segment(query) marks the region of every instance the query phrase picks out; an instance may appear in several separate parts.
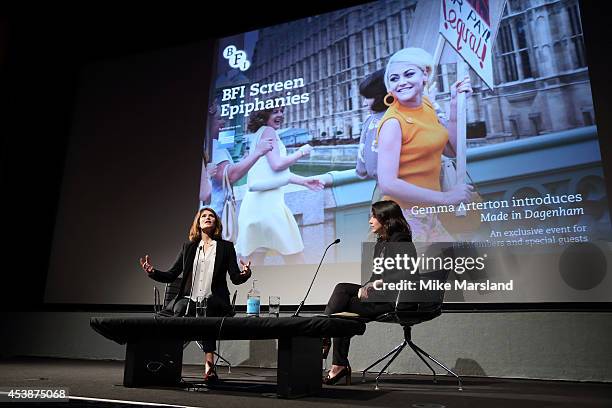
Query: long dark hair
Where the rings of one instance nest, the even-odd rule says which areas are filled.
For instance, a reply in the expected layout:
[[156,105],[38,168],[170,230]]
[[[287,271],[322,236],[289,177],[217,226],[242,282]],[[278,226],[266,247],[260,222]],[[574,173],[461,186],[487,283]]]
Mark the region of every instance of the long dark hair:
[[402,212],[401,208],[396,202],[389,200],[377,201],[372,206],[372,215],[382,224],[382,230],[379,236],[379,240],[387,241],[394,233],[403,232],[410,234],[410,240],[412,240],[412,236],[410,227]]

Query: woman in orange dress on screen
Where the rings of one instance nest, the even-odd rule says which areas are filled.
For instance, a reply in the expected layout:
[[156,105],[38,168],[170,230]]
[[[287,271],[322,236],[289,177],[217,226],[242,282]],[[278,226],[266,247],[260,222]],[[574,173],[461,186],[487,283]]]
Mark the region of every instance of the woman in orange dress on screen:
[[472,91],[469,77],[465,77],[451,86],[450,116],[446,127],[440,122],[433,104],[424,93],[432,71],[432,56],[421,48],[405,48],[395,53],[390,59],[386,67],[384,80],[388,93],[384,100],[388,108],[378,127],[378,183],[384,196],[399,203],[410,225],[414,242],[442,242],[454,240],[435,214],[414,214],[411,210],[414,206],[423,207],[464,203],[472,199],[473,186],[465,184],[458,184],[448,191],[441,191],[440,182],[441,156],[455,157],[457,138],[457,94],[464,91],[469,95]]

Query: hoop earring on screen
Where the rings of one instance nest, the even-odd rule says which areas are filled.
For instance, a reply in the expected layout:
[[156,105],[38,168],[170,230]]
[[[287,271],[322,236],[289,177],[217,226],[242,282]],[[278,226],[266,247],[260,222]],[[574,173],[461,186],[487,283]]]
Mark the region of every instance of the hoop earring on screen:
[[[390,92],[386,94],[383,100],[384,104],[389,107],[390,106],[395,102],[395,98],[391,92]],[[391,97],[391,101],[389,102],[388,98]]]

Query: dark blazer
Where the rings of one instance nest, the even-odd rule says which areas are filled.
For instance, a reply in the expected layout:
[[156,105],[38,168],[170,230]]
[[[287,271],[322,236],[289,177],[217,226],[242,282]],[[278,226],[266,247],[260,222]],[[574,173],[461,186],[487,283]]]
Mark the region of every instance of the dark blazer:
[[[374,257],[380,257],[380,256],[393,258],[399,253],[402,257],[404,253],[411,257],[416,257],[417,255],[416,249],[413,243],[412,244],[411,234],[407,232],[396,232],[386,241],[379,241],[375,244],[374,253]],[[407,277],[405,273],[392,270],[384,270],[382,274],[378,274],[372,273],[369,279],[366,283],[372,282],[379,279],[383,279],[384,282],[389,282],[398,281]],[[401,242],[407,243],[400,245],[386,245],[389,243],[403,243]]]
[[[241,271],[237,263],[236,253],[232,242],[219,239],[215,239],[217,243],[211,288],[212,295],[220,302],[231,308],[229,294],[226,277],[228,273],[231,280],[236,285],[241,284],[249,279],[250,273],[243,276],[240,275]],[[182,272],[183,276],[180,290],[173,303],[177,300],[189,295],[188,291],[192,281],[193,265],[200,241],[194,242],[189,241],[183,244],[180,252],[172,267],[167,271],[163,271],[155,269],[148,276],[157,281],[167,283],[172,283]]]
[[[410,257],[417,257],[416,249],[411,239],[411,234],[407,232],[396,232],[387,241],[377,241],[374,250],[374,257],[394,258],[399,254],[402,258],[405,253]],[[372,315],[379,315],[392,310],[392,302],[394,303],[398,295],[397,291],[384,290],[380,291],[376,290],[369,295],[369,303],[373,311]],[[386,283],[398,282],[404,279],[409,280],[419,279],[418,271],[414,274],[410,274],[403,270],[388,269],[384,268],[382,274],[373,273],[365,284],[381,279]]]

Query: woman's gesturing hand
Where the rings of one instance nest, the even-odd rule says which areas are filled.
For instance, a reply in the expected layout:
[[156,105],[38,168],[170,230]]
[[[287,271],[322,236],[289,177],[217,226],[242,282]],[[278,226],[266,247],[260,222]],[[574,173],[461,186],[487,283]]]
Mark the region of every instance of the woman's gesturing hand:
[[241,276],[250,276],[251,274],[251,268],[250,270],[251,261],[248,261],[246,264],[241,258],[240,260],[240,264],[242,268]]
[[148,273],[149,274],[153,272],[154,268],[151,263],[148,255],[145,255],[145,258],[140,258],[140,264],[144,271]]
[[463,80],[455,82],[451,87],[450,92],[451,96],[451,100],[456,100],[457,94],[461,92],[465,92],[467,98],[473,94],[473,90],[471,86],[471,81],[469,76],[466,76]]
[[466,184],[457,184],[448,191],[444,193],[444,204],[455,204],[471,202],[473,197],[473,186]]
[[254,154],[258,157],[261,157],[268,153],[269,151],[273,150],[274,146],[273,139],[270,137],[261,137],[255,148]]
[[358,298],[361,300],[369,299],[368,298],[369,295],[374,289],[375,282],[369,282],[359,289],[358,294]]
[[313,147],[308,144],[304,144],[306,145],[299,146],[301,147],[297,150],[302,153],[301,154],[302,156],[306,156],[310,154],[313,149]]
[[303,181],[303,185],[313,191],[318,191],[322,190],[325,186],[324,183],[317,178],[307,178]]

